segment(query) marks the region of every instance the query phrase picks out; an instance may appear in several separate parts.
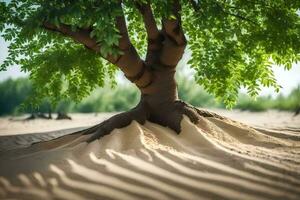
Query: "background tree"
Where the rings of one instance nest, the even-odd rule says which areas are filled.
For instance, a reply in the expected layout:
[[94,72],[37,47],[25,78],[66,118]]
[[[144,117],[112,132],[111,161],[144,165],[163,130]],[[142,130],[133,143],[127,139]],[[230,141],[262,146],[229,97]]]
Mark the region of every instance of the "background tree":
[[[16,107],[25,101],[26,97],[30,94],[31,90],[31,85],[29,80],[22,78],[20,78],[16,80],[9,79],[1,83],[0,84],[0,91],[1,95],[0,102],[0,115],[17,113],[17,109]],[[31,109],[27,111],[31,112]]]
[[108,75],[112,80],[117,69],[122,70],[126,78],[135,84],[141,93],[140,103],[133,109],[125,113],[119,114],[86,132],[91,134],[89,141],[109,132],[114,128],[119,128],[127,125],[133,120],[143,123],[148,120],[171,128],[180,133],[180,122],[184,113],[196,124],[202,117],[218,115],[199,110],[178,100],[176,84],[174,77],[176,66],[181,58],[187,45],[192,53],[189,64],[196,72],[195,76],[197,83],[203,85],[205,89],[230,106],[234,104],[240,87],[246,87],[251,96],[257,95],[260,85],[273,87],[278,90],[271,67],[272,62],[289,69],[293,62],[300,60],[300,35],[299,0],[266,0],[262,1],[234,0],[230,1],[213,0],[191,1],[183,0],[140,0],[82,1],[84,0],[72,1],[13,0],[8,3],[1,2],[0,30],[3,31],[2,37],[11,42],[9,48],[9,54],[1,67],[1,71],[13,64],[19,64],[24,71],[28,71],[35,87],[35,102],[45,96],[50,97],[54,102],[63,97],[79,101],[98,85],[103,86]]

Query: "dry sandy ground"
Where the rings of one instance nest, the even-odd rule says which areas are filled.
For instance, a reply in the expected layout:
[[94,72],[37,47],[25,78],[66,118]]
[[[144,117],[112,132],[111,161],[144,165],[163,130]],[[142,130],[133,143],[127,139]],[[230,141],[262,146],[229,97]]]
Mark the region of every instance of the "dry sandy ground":
[[[247,113],[236,111],[217,111],[218,113],[259,128],[255,129],[243,124],[227,119],[206,118],[201,121],[198,126],[192,125],[186,117],[181,123],[182,127],[181,135],[177,135],[169,129],[149,122],[141,125],[134,121],[127,127],[115,130],[110,134],[91,143],[81,142],[87,136],[72,135],[27,147],[31,143],[48,140],[76,130],[54,131],[60,129],[74,127],[78,130],[97,123],[110,115],[108,114],[95,116],[91,115],[74,115],[72,121],[46,121],[41,120],[28,122],[12,121],[5,119],[0,120],[0,147],[0,199],[130,199],[300,199],[300,117],[292,117],[291,113],[270,111],[266,113]],[[47,133],[31,134],[24,133],[42,132],[51,131]]]
[[[46,120],[40,119],[27,121],[21,120],[26,118],[28,115],[17,117],[4,117],[0,118],[0,136],[5,136],[10,135],[47,132],[64,130],[67,129],[76,130],[95,125],[114,115],[115,113],[99,113],[95,114],[71,114],[73,120]],[[245,123],[252,126],[271,129],[291,129],[300,130],[300,115],[294,117],[292,112],[288,112],[271,110],[266,112],[251,112],[235,110],[230,111],[221,109],[212,109],[210,110],[219,114],[230,118],[237,121]]]

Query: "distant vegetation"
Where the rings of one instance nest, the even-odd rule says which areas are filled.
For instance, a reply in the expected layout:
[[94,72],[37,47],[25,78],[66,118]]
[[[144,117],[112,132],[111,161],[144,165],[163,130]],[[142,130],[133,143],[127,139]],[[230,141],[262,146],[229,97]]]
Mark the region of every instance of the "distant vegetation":
[[[280,93],[275,99],[270,96],[260,96],[254,99],[245,94],[240,94],[237,103],[233,108],[236,109],[254,111],[256,112],[265,111],[269,109],[273,109],[290,111],[295,112],[300,106],[300,85],[291,91],[289,95],[285,96]],[[185,78],[179,78],[178,82],[179,86],[179,94],[182,99],[190,103],[195,106],[207,108],[225,108],[225,105],[221,103],[215,101],[213,96],[210,95],[201,88],[197,87],[196,83],[193,80],[189,80]]]
[[[94,112],[108,112],[128,110],[136,105],[139,99],[139,94],[137,89],[133,85],[127,84],[119,84],[119,86],[113,89],[109,87],[100,88],[95,90],[91,95],[78,104],[75,103],[69,100],[62,100],[52,110],[52,112],[81,112],[85,113]],[[50,108],[50,103],[45,99],[39,108],[35,109],[28,107],[24,107],[20,106],[31,93],[32,88],[30,81],[26,78],[20,78],[15,80],[9,79],[0,83],[0,115],[14,115],[22,113],[41,112],[47,113]],[[268,109],[273,109],[295,111],[300,105],[300,85],[287,96],[280,95],[276,98],[265,96],[259,97],[255,100],[245,95],[241,94],[237,104],[234,108],[243,110],[258,111],[264,111]],[[192,80],[183,77],[178,78],[179,94],[180,98],[194,106],[210,108],[215,107],[222,108],[226,107],[224,105],[215,101],[213,97],[207,93],[200,87],[196,87],[196,83]]]

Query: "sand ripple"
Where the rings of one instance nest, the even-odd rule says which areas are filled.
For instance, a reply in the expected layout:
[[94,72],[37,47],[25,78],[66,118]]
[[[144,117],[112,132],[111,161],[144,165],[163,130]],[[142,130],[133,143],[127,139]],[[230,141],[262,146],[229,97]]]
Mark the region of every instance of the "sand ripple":
[[[142,126],[134,121],[127,127],[115,130],[110,134],[91,143],[74,143],[74,135],[53,141],[42,143],[25,148],[0,153],[0,197],[4,199],[116,199],[122,200],[127,199],[242,199],[300,199],[300,134],[296,130],[292,133],[269,130],[255,129],[231,120],[203,119],[198,126],[192,124],[185,117],[182,122],[182,132],[179,136],[167,128],[148,122]],[[15,139],[26,143],[26,139],[19,136]]]

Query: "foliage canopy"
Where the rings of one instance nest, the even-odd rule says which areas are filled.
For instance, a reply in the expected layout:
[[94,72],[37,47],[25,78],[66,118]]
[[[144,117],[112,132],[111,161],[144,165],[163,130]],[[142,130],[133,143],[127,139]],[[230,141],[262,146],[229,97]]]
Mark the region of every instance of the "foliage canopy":
[[[116,27],[115,18],[125,14],[130,38],[141,56],[145,56],[147,40],[144,24],[136,5],[150,2],[156,21],[159,27],[162,18],[176,18],[171,11],[171,5],[177,0],[124,0],[120,6],[120,0],[79,0],[75,1],[67,0],[63,1],[27,0],[13,0],[8,2],[0,2],[0,31],[3,38],[10,42],[8,56],[1,66],[0,70],[5,70],[10,66],[15,64],[20,65],[23,70],[29,72],[35,88],[37,100],[44,96],[52,97],[53,102],[63,97],[79,100],[97,86],[103,86],[109,76],[113,80],[117,68],[105,61],[102,57],[109,55],[115,56],[122,53],[117,47],[121,35]],[[257,95],[260,85],[278,88],[271,68],[271,64],[279,64],[290,70],[292,63],[300,61],[300,19],[299,14],[300,0],[203,0],[199,1],[189,0],[180,0],[181,6],[182,25],[188,41],[188,46],[191,51],[190,65],[195,71],[196,82],[201,85],[210,93],[223,100],[225,104],[231,106],[236,100],[239,87],[246,87],[251,96]],[[50,23],[57,27],[64,25],[69,26],[73,30],[90,29],[90,37],[96,39],[97,43],[101,44],[101,51],[96,53],[82,45],[63,35],[44,28],[44,22]]]

